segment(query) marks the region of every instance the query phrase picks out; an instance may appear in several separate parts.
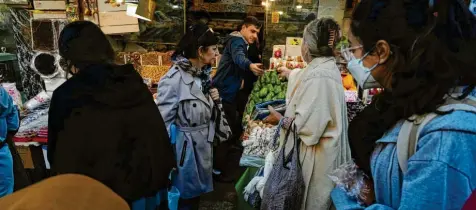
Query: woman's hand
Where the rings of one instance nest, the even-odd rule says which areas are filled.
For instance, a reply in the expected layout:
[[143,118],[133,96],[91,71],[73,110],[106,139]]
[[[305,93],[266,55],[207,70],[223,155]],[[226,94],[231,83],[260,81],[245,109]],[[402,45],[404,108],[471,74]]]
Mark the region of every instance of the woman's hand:
[[365,205],[369,206],[373,204],[375,200],[375,196],[374,189],[373,181],[366,178],[365,180],[364,178],[364,185],[360,193],[360,199]]
[[209,92],[211,97],[213,101],[219,101],[220,99],[219,93],[217,89],[215,88],[211,88]]
[[264,119],[263,122],[266,123],[274,125],[277,125],[283,116],[278,112],[271,106],[268,106],[268,109],[270,112],[269,116]]
[[282,78],[286,78],[287,80],[289,77],[290,72],[292,71],[287,68],[283,66],[281,68],[280,66],[277,70],[277,73],[278,71],[280,77]]

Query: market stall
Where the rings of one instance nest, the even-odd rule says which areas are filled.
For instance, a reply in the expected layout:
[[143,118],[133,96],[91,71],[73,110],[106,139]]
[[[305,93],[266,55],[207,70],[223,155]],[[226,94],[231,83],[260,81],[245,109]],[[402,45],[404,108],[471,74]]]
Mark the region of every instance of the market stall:
[[[275,136],[278,127],[267,125],[261,121],[267,114],[267,106],[271,105],[284,114],[287,82],[278,76],[277,69],[282,66],[292,69],[301,69],[307,67],[301,56],[302,33],[307,23],[317,17],[332,16],[340,22],[344,22],[345,1],[290,0],[270,1],[242,0],[238,1],[184,0],[177,0],[158,3],[151,0],[116,0],[98,1],[94,0],[74,1],[53,1],[35,0],[31,2],[20,0],[0,0],[0,2],[9,6],[8,13],[17,50],[16,55],[11,54],[8,66],[12,73],[6,74],[12,80],[3,85],[14,98],[16,103],[21,110],[21,127],[14,139],[21,153],[25,167],[42,171],[39,180],[46,177],[49,165],[46,159],[48,132],[48,110],[52,92],[67,79],[66,64],[59,56],[57,39],[64,26],[71,21],[80,20],[88,20],[97,24],[108,37],[117,54],[116,59],[117,64],[133,64],[151,90],[151,94],[158,92],[157,83],[167,72],[172,62],[170,58],[176,44],[189,26],[197,22],[206,22],[222,40],[238,26],[245,16],[252,15],[264,22],[264,47],[262,56],[267,72],[255,85],[242,120],[245,131],[243,135],[243,144],[245,148],[242,160],[242,166],[259,168],[264,166],[266,157],[269,151],[276,147]],[[343,79],[346,90],[346,100],[350,103],[355,103],[356,110],[360,109],[360,95],[352,79],[343,69]],[[366,94],[366,101],[373,94]]]

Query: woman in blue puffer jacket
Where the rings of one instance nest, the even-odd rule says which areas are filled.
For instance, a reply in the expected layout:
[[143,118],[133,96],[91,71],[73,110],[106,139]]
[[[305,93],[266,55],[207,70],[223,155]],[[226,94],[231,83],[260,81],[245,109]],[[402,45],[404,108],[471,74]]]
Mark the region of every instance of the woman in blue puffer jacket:
[[10,151],[9,147],[7,143],[7,134],[10,132],[15,132],[19,127],[19,121],[18,110],[11,97],[4,88],[0,87],[0,197],[3,197],[12,193],[14,186],[13,161],[12,155]]

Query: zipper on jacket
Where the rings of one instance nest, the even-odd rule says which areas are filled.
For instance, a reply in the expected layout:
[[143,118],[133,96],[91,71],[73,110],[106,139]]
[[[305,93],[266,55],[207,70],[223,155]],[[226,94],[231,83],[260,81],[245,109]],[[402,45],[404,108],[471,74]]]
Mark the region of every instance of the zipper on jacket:
[[182,149],[181,157],[179,165],[180,166],[182,167],[183,166],[186,153],[187,147],[187,143],[189,142],[185,141]]

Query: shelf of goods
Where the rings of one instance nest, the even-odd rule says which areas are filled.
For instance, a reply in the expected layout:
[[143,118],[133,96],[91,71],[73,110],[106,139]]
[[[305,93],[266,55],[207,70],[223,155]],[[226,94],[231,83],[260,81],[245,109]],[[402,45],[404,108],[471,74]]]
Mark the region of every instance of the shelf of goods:
[[244,132],[242,136],[244,151],[239,165],[251,167],[259,167],[264,165],[265,157],[269,151],[273,149],[275,145],[274,138],[277,130],[277,126],[267,124],[262,121],[269,113],[267,109],[268,105],[273,106],[276,110],[284,113],[285,107],[284,101],[287,88],[287,82],[280,79],[277,72],[273,70],[267,70],[263,76],[261,76],[255,84],[247,104],[243,119]]
[[250,14],[259,13],[263,13],[265,12],[265,8],[261,5],[254,5],[238,3],[227,4],[221,3],[194,3],[194,4],[191,9],[193,11],[206,11],[212,13],[224,12],[225,13],[245,13]]
[[170,59],[172,52],[144,52],[146,53],[136,52],[129,53],[123,52],[119,52],[116,57],[116,62],[119,64],[130,64],[134,65],[134,67],[148,83],[155,84],[159,82],[160,78],[166,74],[170,67],[172,63]]

